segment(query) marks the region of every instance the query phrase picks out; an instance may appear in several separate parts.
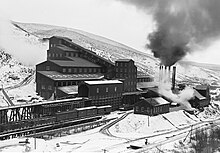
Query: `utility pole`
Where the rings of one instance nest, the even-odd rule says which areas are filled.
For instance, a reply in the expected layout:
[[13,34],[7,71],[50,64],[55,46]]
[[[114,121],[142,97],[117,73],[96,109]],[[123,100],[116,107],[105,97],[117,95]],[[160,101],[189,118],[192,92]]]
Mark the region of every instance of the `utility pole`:
[[150,125],[150,121],[149,120],[150,118],[148,114],[148,128]]

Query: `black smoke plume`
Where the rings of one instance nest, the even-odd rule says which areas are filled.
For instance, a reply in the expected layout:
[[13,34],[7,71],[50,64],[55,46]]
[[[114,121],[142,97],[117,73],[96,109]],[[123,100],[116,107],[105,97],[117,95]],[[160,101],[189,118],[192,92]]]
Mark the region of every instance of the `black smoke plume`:
[[146,11],[146,13],[151,13],[156,24],[156,30],[148,35],[149,42],[146,46],[151,49],[155,57],[160,58],[162,64],[169,66],[172,65],[189,53],[196,50],[195,47],[198,46],[206,47],[214,40],[218,39],[220,35],[220,0],[119,0],[127,3],[134,5],[139,9]]

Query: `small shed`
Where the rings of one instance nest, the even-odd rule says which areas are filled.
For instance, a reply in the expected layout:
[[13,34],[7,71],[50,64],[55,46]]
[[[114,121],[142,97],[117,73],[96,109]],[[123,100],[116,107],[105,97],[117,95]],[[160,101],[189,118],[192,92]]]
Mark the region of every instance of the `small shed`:
[[148,99],[143,98],[137,103],[135,104],[134,109],[134,114],[142,114],[152,116],[161,114],[166,113],[170,112],[169,111],[170,103],[161,97],[158,97],[154,98],[146,98]]
[[192,107],[197,108],[201,108],[209,105],[210,103],[210,102],[209,98],[205,97],[201,94],[198,92],[200,91],[194,90],[194,97],[191,99],[189,101]]

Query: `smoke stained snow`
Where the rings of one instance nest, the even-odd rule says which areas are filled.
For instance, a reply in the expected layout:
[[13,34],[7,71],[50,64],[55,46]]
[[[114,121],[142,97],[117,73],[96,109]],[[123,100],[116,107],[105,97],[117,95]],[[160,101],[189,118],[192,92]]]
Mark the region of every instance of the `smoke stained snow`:
[[182,59],[185,55],[193,51],[195,51],[198,46],[206,47],[220,36],[220,8],[220,0],[136,0],[119,0],[129,4],[135,5],[139,9],[143,9],[147,14],[151,13],[156,23],[156,28],[153,32],[148,35],[149,42],[146,46],[153,52],[154,56],[160,59],[162,64],[168,66],[175,64],[178,60]]

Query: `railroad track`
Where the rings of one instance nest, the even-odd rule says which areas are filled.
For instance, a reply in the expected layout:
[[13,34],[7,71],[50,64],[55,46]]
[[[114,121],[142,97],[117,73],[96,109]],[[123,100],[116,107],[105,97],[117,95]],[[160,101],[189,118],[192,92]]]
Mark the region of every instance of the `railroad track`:
[[23,80],[17,84],[12,86],[7,87],[4,89],[9,90],[21,87],[26,85],[30,83],[34,78],[34,74],[31,74],[28,76]]
[[111,127],[125,118],[130,114],[133,112],[129,112],[127,113],[126,113],[119,118],[107,125],[102,128],[101,128],[99,132],[103,134],[108,136],[113,137],[120,138],[118,137],[117,137],[111,134],[109,130],[110,126]]
[[[52,131],[56,131],[56,132],[64,129],[69,127],[73,128],[75,126],[81,125],[85,125],[90,124],[100,119],[101,117],[102,116],[98,116],[94,117],[83,119],[72,121],[68,121],[60,123],[50,124],[38,126],[31,127],[24,129],[17,129],[19,130],[5,132],[0,134],[0,140],[2,140],[19,137],[24,136],[32,136],[33,134],[40,135],[46,133],[51,133]],[[103,122],[107,121],[105,120],[101,121]]]

